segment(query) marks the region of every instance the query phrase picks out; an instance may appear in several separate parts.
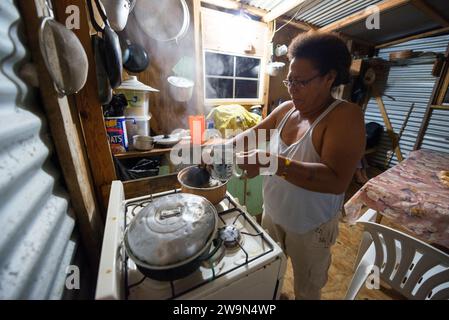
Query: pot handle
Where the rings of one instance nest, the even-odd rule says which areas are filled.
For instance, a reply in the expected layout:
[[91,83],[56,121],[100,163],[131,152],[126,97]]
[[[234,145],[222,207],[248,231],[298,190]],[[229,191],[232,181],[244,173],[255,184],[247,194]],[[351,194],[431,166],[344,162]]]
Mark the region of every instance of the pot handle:
[[[223,244],[223,240],[220,238],[218,238],[217,241],[218,241],[217,244],[213,250],[208,254],[200,256],[200,261],[206,261],[210,259],[219,249],[222,245]],[[213,241],[212,242],[213,244]]]
[[160,219],[162,220],[181,215],[182,211],[182,209],[183,208],[179,207],[178,208],[166,210],[162,210],[160,214]]

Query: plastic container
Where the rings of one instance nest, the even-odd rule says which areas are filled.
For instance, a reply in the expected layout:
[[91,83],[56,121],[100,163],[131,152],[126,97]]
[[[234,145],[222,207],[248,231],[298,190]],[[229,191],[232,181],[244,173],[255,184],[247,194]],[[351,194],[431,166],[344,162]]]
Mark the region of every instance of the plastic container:
[[159,90],[153,88],[142,83],[138,81],[136,76],[131,76],[129,79],[124,81],[121,86],[114,90],[117,93],[123,93],[126,98],[128,103],[128,107],[124,111],[124,115],[127,117],[142,117],[149,116],[149,92],[159,92]]
[[194,82],[186,78],[179,77],[173,76],[166,78],[170,85],[169,88],[171,96],[177,101],[182,102],[184,102],[190,100],[192,96],[193,92]]
[[205,119],[204,115],[193,115],[188,117],[191,139],[192,143],[196,145],[203,144],[205,141]]
[[112,153],[114,154],[121,153],[128,151],[128,139],[127,130],[125,122],[125,117],[105,117],[105,124]]
[[[128,135],[128,137],[132,137],[137,135],[142,136],[149,136],[150,134],[150,126],[151,114],[147,115],[149,116],[140,117],[136,116],[131,118],[126,118],[126,127]],[[134,148],[132,139],[128,139],[130,140],[130,148]]]
[[271,76],[275,76],[279,75],[282,69],[284,68],[285,64],[284,62],[271,62],[267,64],[266,69],[266,73]]

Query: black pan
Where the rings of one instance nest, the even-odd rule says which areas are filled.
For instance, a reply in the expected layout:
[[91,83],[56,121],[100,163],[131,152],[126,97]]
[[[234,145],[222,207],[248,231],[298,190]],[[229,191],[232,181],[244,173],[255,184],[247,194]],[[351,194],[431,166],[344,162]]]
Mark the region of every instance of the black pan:
[[104,44],[106,67],[108,74],[111,86],[114,89],[121,85],[122,77],[122,54],[117,34],[112,29],[109,25],[105,25],[104,32]]
[[[101,104],[103,105],[107,104],[111,101],[112,97],[112,89],[109,80],[109,76],[106,70],[105,54],[105,50],[104,39],[103,39],[97,35],[92,35],[92,44],[94,55],[95,62],[97,83],[98,89],[98,96]],[[99,32],[103,31],[99,25],[98,25],[94,17],[93,9],[91,1],[87,1],[89,12],[93,26]]]
[[96,21],[93,12],[92,4],[92,0],[88,1],[88,5],[91,16],[91,21],[96,31],[102,34],[105,69],[107,73],[109,80],[110,85],[112,89],[116,88],[121,84],[122,78],[122,53],[118,36],[112,29],[110,26],[106,15],[102,9],[101,5],[98,0],[94,0],[98,11],[104,23],[105,26],[102,30]]
[[144,71],[149,65],[149,57],[147,51],[140,45],[136,43],[133,43],[127,39],[121,39],[122,46],[124,47],[123,54],[124,58],[123,59],[123,64],[124,68],[130,72],[135,73],[139,73]]
[[108,104],[112,99],[112,89],[110,85],[108,75],[105,68],[104,57],[104,43],[102,39],[95,34],[92,39],[94,54],[96,68],[96,72],[98,89],[98,93],[99,99],[101,104],[104,105]]

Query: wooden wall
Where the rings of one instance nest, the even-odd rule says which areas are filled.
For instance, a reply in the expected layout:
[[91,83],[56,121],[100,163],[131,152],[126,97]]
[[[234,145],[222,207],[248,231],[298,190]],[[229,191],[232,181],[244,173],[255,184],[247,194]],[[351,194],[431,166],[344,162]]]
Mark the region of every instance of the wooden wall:
[[[168,77],[174,75],[172,69],[183,56],[189,57],[195,60],[195,49],[194,6],[195,0],[187,0],[190,12],[190,25],[186,35],[177,43],[175,41],[165,42],[161,42],[153,39],[142,30],[137,22],[134,14],[131,14],[126,27],[122,34],[131,40],[144,46],[149,54],[150,58],[150,64],[146,71],[138,74],[139,80],[144,83],[160,90],[160,93],[150,93],[150,111],[153,117],[151,121],[151,129],[157,134],[166,134],[170,133],[177,128],[188,128],[188,115],[201,114],[203,106],[195,93],[188,102],[177,102],[170,96],[169,87],[167,80]],[[182,16],[178,17],[174,17],[172,13],[167,12],[167,19],[175,19],[177,22],[182,21]],[[198,79],[196,79],[196,72],[192,79],[195,83],[195,91],[198,87]]]
[[[166,134],[177,128],[188,128],[188,115],[199,114],[208,114],[211,106],[204,106],[203,90],[202,65],[196,63],[194,67],[195,71],[192,79],[195,83],[193,98],[186,102],[177,102],[170,95],[167,77],[174,75],[172,69],[183,56],[189,57],[194,61],[202,61],[202,42],[210,44],[210,49],[219,49],[220,45],[218,40],[222,38],[217,30],[211,30],[206,26],[202,26],[203,22],[200,18],[200,0],[187,0],[190,12],[191,23],[186,36],[180,40],[177,45],[174,41],[168,42],[160,42],[151,38],[140,27],[134,14],[130,15],[127,26],[121,34],[131,40],[143,45],[150,55],[150,65],[147,70],[137,75],[140,81],[160,90],[160,93],[150,93],[150,112],[152,113],[151,128],[155,134]],[[262,28],[262,23],[254,22],[254,28],[261,31],[259,36],[253,42],[255,49],[254,55],[262,57],[264,65],[268,54],[266,49],[268,28]],[[264,105],[268,101],[267,82],[263,98]],[[183,17],[172,17],[168,11],[167,17],[181,20]],[[226,25],[221,23],[220,28],[226,32]],[[213,14],[213,10],[203,8],[202,10]],[[232,53],[236,50],[224,50]],[[268,77],[264,77],[264,81],[268,81]],[[209,18],[214,15],[210,13]],[[219,15],[218,11],[214,12]]]
[[[288,72],[289,61],[286,55],[278,57],[274,54],[273,61],[284,62],[286,65],[282,71],[279,75],[270,77],[270,82],[269,86],[270,88],[268,98],[268,112],[278,105],[278,100],[286,101],[291,99],[288,93],[287,88],[283,85],[282,80],[286,79]],[[298,28],[287,25],[276,33],[273,38],[273,45],[275,50],[277,44],[283,45],[281,44],[289,45],[291,41],[297,34],[301,32]],[[284,23],[277,23],[277,29]]]

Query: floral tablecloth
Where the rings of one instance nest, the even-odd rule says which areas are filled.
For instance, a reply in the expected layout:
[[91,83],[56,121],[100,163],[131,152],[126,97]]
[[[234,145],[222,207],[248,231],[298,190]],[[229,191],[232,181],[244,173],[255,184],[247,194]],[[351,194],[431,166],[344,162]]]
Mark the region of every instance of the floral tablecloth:
[[370,180],[345,204],[346,221],[353,224],[361,214],[364,205],[379,212],[423,240],[449,248],[449,187],[443,184],[438,177],[439,171],[449,170],[449,154],[426,150],[412,151],[408,158],[399,164]]

